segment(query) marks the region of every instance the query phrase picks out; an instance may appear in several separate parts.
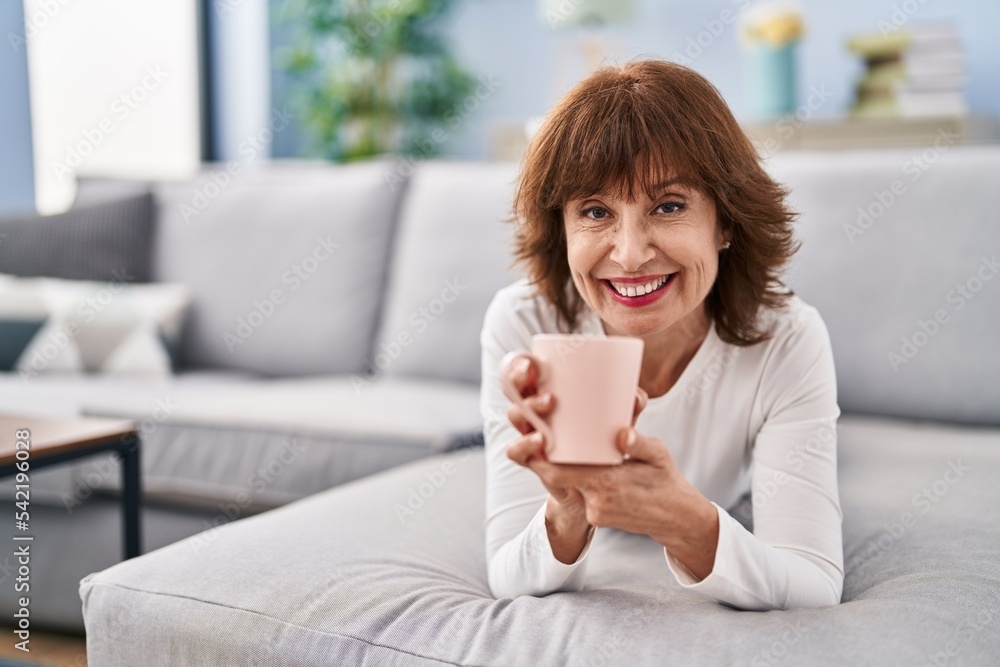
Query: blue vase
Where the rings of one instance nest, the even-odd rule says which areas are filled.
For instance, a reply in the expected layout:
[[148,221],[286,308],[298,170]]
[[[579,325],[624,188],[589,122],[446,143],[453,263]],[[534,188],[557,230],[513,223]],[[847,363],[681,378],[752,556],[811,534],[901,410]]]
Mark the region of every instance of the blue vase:
[[775,118],[793,113],[795,104],[795,49],[797,42],[793,41],[779,47],[762,44],[751,47],[749,54],[749,64],[751,92],[751,108],[754,115],[759,118]]

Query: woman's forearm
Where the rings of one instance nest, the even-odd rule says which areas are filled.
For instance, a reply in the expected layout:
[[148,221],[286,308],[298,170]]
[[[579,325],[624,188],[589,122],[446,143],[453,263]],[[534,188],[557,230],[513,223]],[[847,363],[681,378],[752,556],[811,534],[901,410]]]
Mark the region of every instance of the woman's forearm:
[[686,510],[678,513],[681,519],[666,536],[657,539],[675,559],[685,566],[699,581],[707,577],[713,570],[720,528],[718,513],[713,504],[702,496],[691,498],[690,505]]
[[586,544],[591,527],[585,516],[566,512],[549,494],[547,501],[545,519],[545,525],[550,545],[555,558],[566,565],[576,563]]

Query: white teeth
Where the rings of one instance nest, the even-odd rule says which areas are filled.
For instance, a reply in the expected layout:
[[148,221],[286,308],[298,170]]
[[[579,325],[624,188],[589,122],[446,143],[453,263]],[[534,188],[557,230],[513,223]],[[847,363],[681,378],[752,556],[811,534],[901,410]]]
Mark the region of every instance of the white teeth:
[[649,293],[663,286],[669,276],[663,276],[660,278],[642,285],[626,284],[619,284],[611,283],[615,290],[622,295],[632,297],[641,296]]

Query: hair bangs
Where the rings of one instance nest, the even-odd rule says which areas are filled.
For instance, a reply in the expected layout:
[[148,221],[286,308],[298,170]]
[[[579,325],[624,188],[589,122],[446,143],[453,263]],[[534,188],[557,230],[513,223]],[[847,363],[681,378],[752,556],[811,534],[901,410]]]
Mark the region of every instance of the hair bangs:
[[553,137],[553,144],[568,148],[568,154],[552,161],[548,167],[552,170],[547,204],[555,210],[569,201],[593,195],[611,196],[633,202],[643,193],[650,199],[657,198],[662,185],[668,181],[678,181],[690,187],[703,190],[705,183],[698,173],[694,157],[668,118],[654,109],[655,100],[637,96],[626,87],[609,90],[597,100],[590,100],[563,119],[562,136]]

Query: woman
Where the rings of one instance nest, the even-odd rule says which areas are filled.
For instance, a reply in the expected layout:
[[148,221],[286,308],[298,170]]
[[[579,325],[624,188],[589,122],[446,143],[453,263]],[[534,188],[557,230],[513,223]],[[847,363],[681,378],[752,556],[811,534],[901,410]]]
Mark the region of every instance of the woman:
[[[649,60],[601,69],[576,86],[552,110],[527,149],[515,202],[517,257],[530,276],[499,291],[484,320],[482,401],[487,455],[487,546],[489,582],[495,596],[539,595],[584,588],[588,552],[597,527],[645,534],[663,546],[665,563],[680,585],[741,609],[816,607],[839,603],[843,584],[842,518],[837,487],[835,427],[839,414],[833,361],[827,331],[818,313],[782,286],[779,273],[796,250],[784,190],[761,169],[758,156],[713,85],[691,70],[668,62]],[[530,348],[533,333],[640,336],[645,342],[633,428],[624,429],[617,444],[628,459],[620,466],[565,465],[546,462],[543,439],[503,394],[497,368],[507,351]],[[558,405],[559,397],[537,392],[537,369],[524,359],[508,371],[521,392],[542,415]],[[749,490],[753,496],[753,534],[727,512]]]

